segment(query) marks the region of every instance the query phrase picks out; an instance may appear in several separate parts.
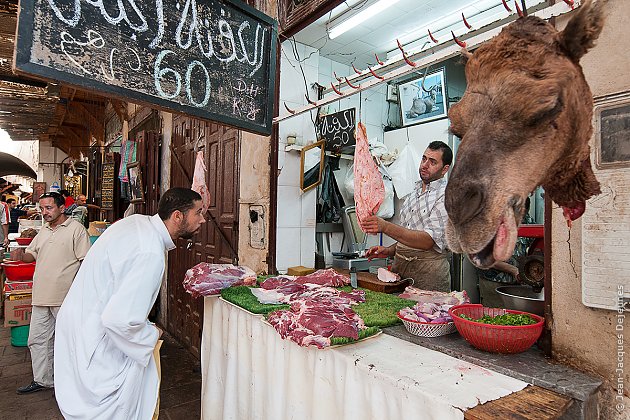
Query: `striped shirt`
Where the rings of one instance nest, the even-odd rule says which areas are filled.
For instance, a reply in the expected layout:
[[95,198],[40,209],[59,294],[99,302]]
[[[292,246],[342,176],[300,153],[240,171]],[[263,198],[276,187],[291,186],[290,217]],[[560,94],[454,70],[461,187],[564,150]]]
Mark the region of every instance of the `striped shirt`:
[[433,248],[436,252],[441,253],[445,251],[447,247],[445,237],[445,228],[447,220],[447,215],[444,204],[444,196],[447,183],[445,178],[441,178],[428,184],[425,191],[422,193],[422,181],[417,181],[413,192],[407,196],[402,205],[400,214],[402,226],[410,230],[423,231],[430,235],[435,243]]

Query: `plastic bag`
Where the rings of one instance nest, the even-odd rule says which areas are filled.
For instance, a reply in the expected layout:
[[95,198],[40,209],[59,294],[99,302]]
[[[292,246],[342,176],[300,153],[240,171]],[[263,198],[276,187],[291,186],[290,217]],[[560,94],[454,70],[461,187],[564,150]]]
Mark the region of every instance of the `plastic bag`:
[[388,166],[387,172],[391,176],[396,194],[401,199],[403,198],[413,191],[415,182],[419,181],[419,167],[421,159],[421,155],[415,150],[411,144],[407,144],[398,157],[392,164]]
[[350,197],[354,197],[354,163],[352,163],[348,168],[348,173],[347,171],[343,186]]
[[380,165],[379,170],[383,177],[383,181],[385,193],[383,202],[382,202],[376,215],[384,219],[388,219],[394,216],[394,186],[391,178],[384,167]]

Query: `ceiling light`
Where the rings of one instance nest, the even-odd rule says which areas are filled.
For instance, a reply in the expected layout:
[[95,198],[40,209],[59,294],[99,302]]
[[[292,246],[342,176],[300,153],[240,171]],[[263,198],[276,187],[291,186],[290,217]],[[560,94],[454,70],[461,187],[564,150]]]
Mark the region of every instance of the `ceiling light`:
[[329,38],[333,39],[339,36],[392,6],[400,0],[380,0],[349,18],[344,20],[342,16],[329,24],[328,33]]

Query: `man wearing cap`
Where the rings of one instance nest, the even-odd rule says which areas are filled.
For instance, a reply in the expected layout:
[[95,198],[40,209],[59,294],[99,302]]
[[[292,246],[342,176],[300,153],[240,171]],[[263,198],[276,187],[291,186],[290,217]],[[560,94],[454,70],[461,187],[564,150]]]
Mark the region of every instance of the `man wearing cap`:
[[33,380],[30,384],[17,389],[17,394],[27,394],[53,387],[53,352],[56,320],[59,309],[67,294],[82,261],[90,248],[90,242],[86,229],[73,219],[64,214],[65,200],[62,195],[56,192],[42,194],[39,200],[40,209],[45,223],[26,250],[20,248],[12,251],[11,256],[13,260],[36,263],[33,279],[32,311],[28,343],[31,354],[33,373]]

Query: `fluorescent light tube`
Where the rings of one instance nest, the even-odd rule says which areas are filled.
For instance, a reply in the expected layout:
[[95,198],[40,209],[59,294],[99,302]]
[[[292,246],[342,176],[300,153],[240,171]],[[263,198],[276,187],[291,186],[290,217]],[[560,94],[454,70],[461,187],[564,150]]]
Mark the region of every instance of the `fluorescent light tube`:
[[331,40],[339,36],[390,7],[400,1],[398,0],[380,0],[354,15],[348,19],[336,24],[333,22],[328,31],[328,35]]

